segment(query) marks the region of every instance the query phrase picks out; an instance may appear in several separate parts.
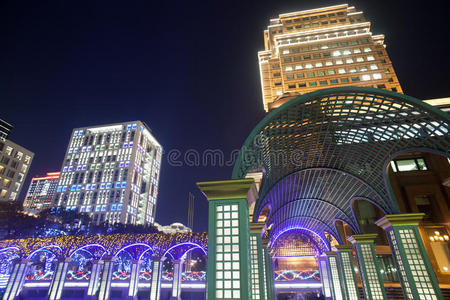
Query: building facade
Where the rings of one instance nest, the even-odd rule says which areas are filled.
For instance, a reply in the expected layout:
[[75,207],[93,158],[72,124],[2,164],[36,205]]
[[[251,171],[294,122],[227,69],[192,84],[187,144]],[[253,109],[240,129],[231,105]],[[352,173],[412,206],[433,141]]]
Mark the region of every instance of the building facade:
[[13,127],[12,125],[1,119],[0,120],[0,140],[6,141],[4,140],[8,139],[9,134]]
[[0,201],[16,201],[21,190],[30,167],[34,154],[34,153],[15,143],[9,140],[0,141]]
[[45,174],[47,176],[41,176],[33,177],[30,184],[28,191],[25,198],[23,206],[25,211],[32,213],[38,213],[41,211],[51,208],[53,199],[55,196],[57,188],[59,181],[60,172],[53,172]]
[[139,121],[120,123],[74,129],[72,133],[61,170],[60,178],[53,204],[56,209],[76,210],[89,215],[96,224],[107,222],[111,223],[144,224],[154,224],[162,153],[162,148],[145,124]]
[[264,109],[269,112],[287,101],[281,96],[291,93],[298,95],[329,87],[346,86],[367,86],[389,90],[402,93],[402,89],[386,50],[384,42],[384,35],[373,35],[370,29],[371,23],[365,20],[363,13],[345,4],[316,9],[282,14],[278,18],[270,19],[270,24],[264,32],[264,51],[258,52]]

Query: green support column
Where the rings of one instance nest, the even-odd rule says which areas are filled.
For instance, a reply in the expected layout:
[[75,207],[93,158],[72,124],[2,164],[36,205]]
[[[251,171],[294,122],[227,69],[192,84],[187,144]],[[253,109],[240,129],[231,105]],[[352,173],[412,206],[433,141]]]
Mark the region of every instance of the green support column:
[[263,261],[266,281],[267,293],[267,298],[268,300],[272,300],[276,299],[275,292],[275,285],[274,274],[273,263],[272,259],[269,254],[269,250],[268,246],[269,240],[267,239],[263,239],[262,242],[264,255],[263,256]]
[[27,259],[19,259],[15,264],[13,268],[11,276],[9,277],[5,292],[3,296],[3,300],[12,300],[19,296],[22,291],[26,276],[29,270],[30,264],[31,266],[31,261]]
[[387,298],[384,286],[376,256],[374,245],[374,241],[378,234],[361,234],[359,235],[354,235],[347,238],[354,246],[359,269],[364,293],[366,300],[382,300]]
[[61,297],[64,286],[69,265],[72,260],[72,258],[62,258],[58,263],[54,274],[52,279],[48,293],[48,299],[51,300],[57,300],[61,299]]
[[264,254],[262,244],[261,236],[261,232],[265,225],[264,223],[260,223],[252,222],[250,225],[250,252],[251,262],[250,266],[251,270],[251,279],[252,283],[251,287],[252,291],[252,299],[256,299],[267,300],[268,295],[267,284],[267,278],[265,274],[265,266],[263,258]]
[[332,296],[331,287],[331,279],[329,275],[327,260],[327,257],[322,255],[317,257],[317,261],[321,279],[322,285],[322,293],[325,298],[325,299],[330,300]]
[[348,245],[336,245],[335,247],[337,250],[337,256],[339,265],[340,275],[342,286],[344,293],[346,299],[350,300],[359,299],[359,292],[357,284],[356,277],[354,269],[353,258],[352,251],[353,253],[353,246],[346,244]]
[[208,239],[208,247],[207,300],[224,299],[251,299],[250,251],[249,215],[248,206],[248,196],[252,197],[255,190],[253,183],[253,179],[241,179],[235,180],[202,182],[196,183],[205,195],[209,202]]
[[425,214],[421,213],[416,213],[412,214],[405,214],[387,215],[374,223],[385,230],[401,281],[405,299],[443,299],[442,294],[435,275],[424,246],[418,227],[419,221],[421,221]]
[[328,273],[330,277],[330,282],[332,294],[332,299],[337,300],[344,300],[344,294],[341,285],[341,281],[339,275],[337,256],[336,252],[325,252],[326,258],[327,256],[328,268]]

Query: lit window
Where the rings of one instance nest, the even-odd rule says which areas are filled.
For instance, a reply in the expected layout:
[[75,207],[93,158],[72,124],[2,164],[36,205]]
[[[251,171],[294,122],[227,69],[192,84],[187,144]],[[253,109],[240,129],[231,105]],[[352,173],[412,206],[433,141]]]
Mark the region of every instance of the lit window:
[[327,85],[327,81],[325,79],[324,81],[320,81],[319,84],[322,85]]
[[332,61],[328,61],[324,64],[327,66],[332,66],[333,65]]
[[293,70],[292,66],[287,66],[285,69],[285,71],[292,71]]
[[319,62],[315,64],[315,67],[321,67],[324,65],[320,62]]
[[317,86],[316,82],[309,82],[309,86],[312,87],[313,87]]
[[312,64],[307,64],[306,63],[305,68],[309,69],[313,68]]
[[346,58],[346,63],[353,63],[354,62],[353,59],[349,58],[347,60]]
[[371,48],[364,48],[364,52],[367,52],[365,53],[370,52],[372,51]]
[[427,170],[427,168],[425,162],[423,158],[416,158],[414,159],[406,159],[391,161],[391,166],[394,172],[417,171],[420,170]]
[[371,79],[370,76],[371,75],[364,74],[366,75],[362,75],[362,79],[363,81],[367,81]]
[[295,70],[301,70],[302,68],[302,66],[300,65],[296,65],[295,68]]
[[348,83],[349,81],[349,79],[347,78],[341,78],[341,83]]
[[370,65],[370,69],[373,70],[377,70],[378,68],[379,67],[375,64],[371,64],[373,65]]
[[354,48],[353,53],[358,54],[356,53],[361,53],[361,51],[358,47],[357,49],[355,49]]
[[281,53],[285,54],[289,54],[289,50],[283,50],[283,52]]
[[318,74],[316,75],[320,76],[324,76],[326,74],[322,71],[320,71],[316,73]]
[[338,73],[341,74],[345,74],[346,72],[344,68],[340,68],[339,70],[338,68]]
[[343,53],[343,55],[349,55],[352,53],[348,50],[344,50]]
[[336,65],[340,65],[344,63],[343,62],[342,60],[336,60],[335,64],[336,62]]
[[362,62],[365,60],[361,57],[357,57],[356,60],[358,62]]
[[349,71],[349,73],[355,73],[356,72],[356,68],[350,68]]
[[282,91],[276,91],[276,95],[282,95]]
[[376,74],[373,74],[373,79],[378,80],[376,79],[381,79],[382,78],[381,74],[377,73],[374,73]]
[[338,82],[338,80],[337,79],[334,79],[330,80],[330,83],[333,84],[337,84]]
[[328,74],[330,75],[334,75],[335,73],[335,71],[333,70],[328,70]]
[[333,56],[336,57],[341,55],[341,52],[339,51],[333,51]]
[[367,61],[371,61],[375,60],[374,56],[367,56]]
[[364,66],[362,66],[361,68],[360,66],[360,71],[363,72],[368,70],[368,68]]

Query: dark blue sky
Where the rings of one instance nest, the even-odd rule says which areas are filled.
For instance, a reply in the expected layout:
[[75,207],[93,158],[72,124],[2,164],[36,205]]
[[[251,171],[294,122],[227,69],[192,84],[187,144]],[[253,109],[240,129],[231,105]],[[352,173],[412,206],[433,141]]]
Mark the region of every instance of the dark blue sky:
[[[207,149],[220,149],[228,156],[233,149],[238,149],[252,129],[264,115],[261,100],[257,55],[257,51],[263,49],[263,31],[270,19],[281,13],[343,3],[334,1],[271,1],[8,1],[0,2],[0,98],[1,104],[0,117],[15,125],[11,139],[36,153],[22,196],[32,176],[50,171],[59,170],[72,128],[140,119],[147,123],[166,151],[178,149],[183,153],[192,148],[200,153]],[[450,66],[450,60],[445,42],[450,35],[450,29],[445,2],[383,1],[356,1],[349,3],[364,12],[367,19],[372,22],[372,33],[385,33],[387,48],[405,93],[418,98],[450,97],[447,72]],[[195,185],[195,181],[229,179],[232,167],[203,166],[195,167],[172,167],[164,156],[162,165],[157,213],[157,221],[164,224],[180,221],[186,224],[188,192],[193,192],[196,197],[195,230],[207,230],[207,203]]]

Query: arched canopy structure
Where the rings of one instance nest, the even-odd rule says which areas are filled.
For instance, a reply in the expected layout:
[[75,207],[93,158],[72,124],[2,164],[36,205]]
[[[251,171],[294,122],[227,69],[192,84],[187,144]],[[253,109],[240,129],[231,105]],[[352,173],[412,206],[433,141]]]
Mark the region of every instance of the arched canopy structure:
[[[297,97],[268,114],[254,129],[243,145],[233,171],[233,178],[244,178],[249,171],[259,166],[263,173],[262,183],[253,216],[255,222],[266,205],[271,205],[271,214],[268,218],[268,223],[274,223],[272,234],[276,234],[286,226],[306,226],[322,235],[323,230],[335,234],[332,229],[335,219],[342,219],[356,232],[361,232],[358,223],[352,213],[351,201],[358,197],[368,199],[382,209],[384,213],[398,213],[399,209],[386,180],[386,168],[392,157],[398,153],[413,149],[430,151],[449,156],[450,142],[448,135],[450,128],[450,119],[447,114],[417,99],[389,91],[365,87],[342,87],[321,90]],[[313,218],[314,222],[301,224]]]

